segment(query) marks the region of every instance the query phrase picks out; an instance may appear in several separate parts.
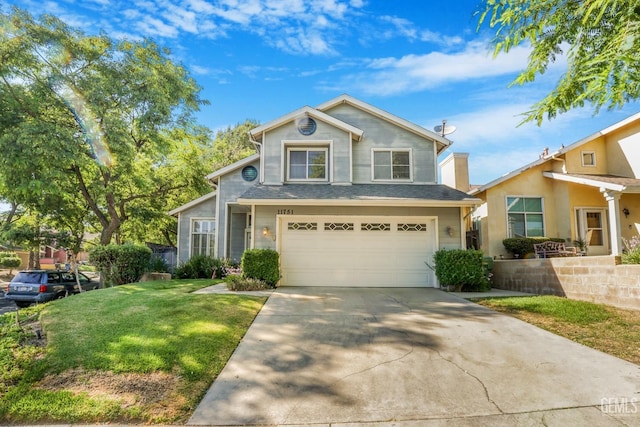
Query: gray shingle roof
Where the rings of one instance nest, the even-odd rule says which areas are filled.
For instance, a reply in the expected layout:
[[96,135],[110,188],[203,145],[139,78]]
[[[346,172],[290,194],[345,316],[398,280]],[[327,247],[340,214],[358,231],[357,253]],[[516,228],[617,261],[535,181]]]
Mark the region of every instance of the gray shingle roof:
[[463,192],[444,185],[434,184],[421,185],[407,184],[364,184],[342,185],[287,184],[282,186],[276,185],[257,185],[247,190],[240,198],[250,200],[341,200],[349,201],[400,200],[450,201],[454,202],[459,201],[479,200]]

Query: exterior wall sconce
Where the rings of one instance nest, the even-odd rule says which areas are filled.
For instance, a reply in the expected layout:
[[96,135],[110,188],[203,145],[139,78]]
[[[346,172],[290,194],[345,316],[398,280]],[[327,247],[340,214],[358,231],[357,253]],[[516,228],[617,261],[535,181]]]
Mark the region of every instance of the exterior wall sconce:
[[266,238],[275,241],[275,238],[272,233],[269,227],[265,226],[262,230],[262,235]]
[[450,237],[453,237],[454,235],[454,230],[451,226],[447,226],[445,232],[446,230],[446,234]]
[[629,209],[625,207],[623,210],[623,214],[625,215],[625,218],[629,218],[627,217],[631,214],[630,213]]

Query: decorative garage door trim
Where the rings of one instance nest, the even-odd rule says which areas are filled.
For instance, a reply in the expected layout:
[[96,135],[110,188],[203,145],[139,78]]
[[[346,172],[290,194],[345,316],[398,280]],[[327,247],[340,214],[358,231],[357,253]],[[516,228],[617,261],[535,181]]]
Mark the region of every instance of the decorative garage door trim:
[[437,235],[437,216],[348,216],[278,215],[279,237],[276,242],[281,259],[282,275],[281,286],[339,286],[396,287],[436,286],[435,276],[425,263],[430,261],[438,246]]

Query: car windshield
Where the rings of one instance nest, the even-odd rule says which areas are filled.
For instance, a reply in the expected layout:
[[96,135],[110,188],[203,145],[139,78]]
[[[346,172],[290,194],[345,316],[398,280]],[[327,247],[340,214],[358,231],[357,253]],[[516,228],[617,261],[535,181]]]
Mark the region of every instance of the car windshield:
[[12,282],[31,283],[41,283],[42,272],[18,272],[14,278],[13,278]]

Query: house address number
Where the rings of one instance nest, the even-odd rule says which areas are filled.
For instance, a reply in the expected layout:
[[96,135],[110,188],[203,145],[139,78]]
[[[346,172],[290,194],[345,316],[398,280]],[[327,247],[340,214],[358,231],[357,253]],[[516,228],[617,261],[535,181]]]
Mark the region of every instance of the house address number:
[[293,209],[278,209],[277,212],[278,215],[293,215],[294,213]]

